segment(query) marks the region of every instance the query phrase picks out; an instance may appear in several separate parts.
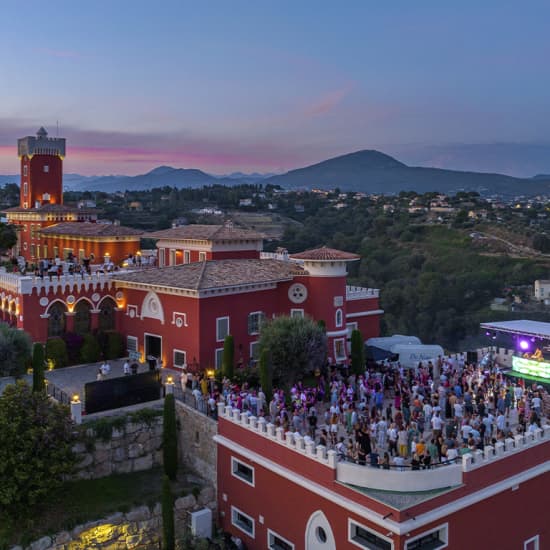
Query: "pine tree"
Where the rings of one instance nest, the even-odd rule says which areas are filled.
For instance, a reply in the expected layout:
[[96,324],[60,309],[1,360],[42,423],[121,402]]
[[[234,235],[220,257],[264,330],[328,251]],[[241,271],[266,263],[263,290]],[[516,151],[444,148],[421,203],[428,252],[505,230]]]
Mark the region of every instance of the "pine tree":
[[174,550],[175,546],[174,510],[173,509],[174,499],[171,490],[169,477],[165,475],[163,478],[162,493],[162,513],[163,535],[163,542],[162,546],[163,550]]
[[361,332],[356,329],[351,332],[351,369],[353,373],[357,375],[364,374],[365,368],[365,358],[363,338]]
[[32,388],[33,392],[40,392],[45,389],[44,368],[44,349],[42,343],[35,343],[33,347],[32,365],[33,367],[33,386]]
[[259,369],[260,383],[262,390],[265,394],[267,403],[271,401],[273,392],[272,389],[272,376],[270,360],[269,356],[269,352],[266,348],[260,352]]
[[173,393],[165,396],[164,407],[163,440],[163,454],[164,470],[169,479],[174,480],[176,479],[178,464],[177,439],[176,417],[175,408],[175,402]]
[[234,340],[232,335],[227,335],[224,341],[223,356],[222,369],[224,376],[231,380],[234,375]]

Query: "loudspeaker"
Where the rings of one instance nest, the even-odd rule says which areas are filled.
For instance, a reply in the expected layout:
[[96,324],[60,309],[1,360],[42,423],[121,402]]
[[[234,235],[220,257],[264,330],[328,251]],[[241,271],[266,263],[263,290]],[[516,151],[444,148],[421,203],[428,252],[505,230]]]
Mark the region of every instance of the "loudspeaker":
[[466,358],[466,362],[470,364],[473,363],[477,363],[478,361],[478,352],[476,351],[467,351]]

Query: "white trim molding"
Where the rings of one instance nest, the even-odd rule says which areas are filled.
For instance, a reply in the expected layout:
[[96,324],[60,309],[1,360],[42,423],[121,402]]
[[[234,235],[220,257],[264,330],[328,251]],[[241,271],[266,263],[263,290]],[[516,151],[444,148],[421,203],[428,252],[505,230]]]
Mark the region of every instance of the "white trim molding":
[[346,314],[346,318],[352,318],[370,316],[376,315],[380,315],[384,313],[384,310],[380,309],[375,310],[365,311],[360,312],[348,313]]

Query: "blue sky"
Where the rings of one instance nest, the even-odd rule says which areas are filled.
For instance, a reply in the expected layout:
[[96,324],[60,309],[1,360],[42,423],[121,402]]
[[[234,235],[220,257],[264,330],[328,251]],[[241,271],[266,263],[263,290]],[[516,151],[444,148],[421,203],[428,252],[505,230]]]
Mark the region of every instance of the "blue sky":
[[358,149],[377,148],[408,162],[466,169],[496,170],[525,175],[550,169],[550,104],[548,100],[550,45],[550,4],[540,1],[521,2],[292,1],[130,1],[57,2],[51,7],[34,0],[24,3],[5,0],[0,4],[0,86],[0,173],[17,173],[16,139],[44,125],[54,135],[56,120],[69,143],[65,171],[93,174],[145,172],[160,164],[198,168],[217,173],[232,171],[282,171]]

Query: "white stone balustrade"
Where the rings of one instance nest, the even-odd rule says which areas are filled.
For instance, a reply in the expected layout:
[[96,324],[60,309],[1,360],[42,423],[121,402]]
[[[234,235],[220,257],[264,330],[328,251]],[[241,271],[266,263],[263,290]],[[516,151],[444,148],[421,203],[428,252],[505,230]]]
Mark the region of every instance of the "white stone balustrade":
[[362,287],[346,285],[346,300],[353,300],[369,298],[379,298],[379,289],[377,289]]
[[355,484],[359,486],[398,491],[421,491],[447,487],[462,483],[462,473],[471,471],[481,467],[490,467],[491,463],[522,452],[536,445],[550,443],[550,425],[545,425],[540,429],[497,442],[494,447],[487,445],[483,451],[479,450],[463,455],[461,462],[438,466],[427,470],[395,469],[387,470],[346,462],[338,462],[336,452],[321,445],[316,445],[314,440],[308,436],[303,436],[298,432],[284,432],[283,427],[277,427],[262,417],[258,418],[219,403],[218,412],[220,417],[268,439],[308,458],[336,470],[338,481]]

